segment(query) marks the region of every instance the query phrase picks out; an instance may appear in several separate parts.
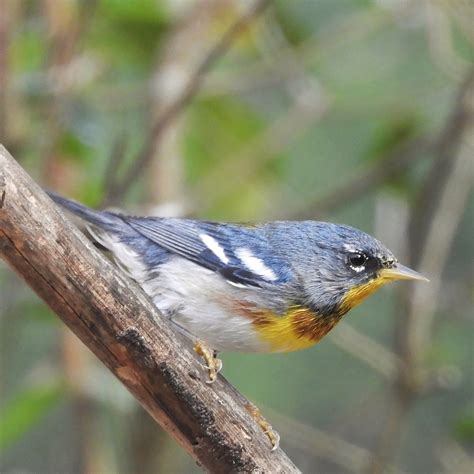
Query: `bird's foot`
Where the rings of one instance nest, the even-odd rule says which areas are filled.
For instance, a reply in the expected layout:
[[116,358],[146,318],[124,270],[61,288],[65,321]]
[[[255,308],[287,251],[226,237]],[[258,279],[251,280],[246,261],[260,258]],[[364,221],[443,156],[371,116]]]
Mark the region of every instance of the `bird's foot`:
[[217,378],[217,374],[221,371],[223,365],[221,360],[217,356],[217,352],[209,347],[202,341],[197,340],[194,346],[194,351],[205,360],[205,367],[208,371],[209,379],[205,382],[210,384],[214,382]]
[[245,406],[245,407],[248,412],[257,423],[260,427],[264,433],[269,439],[272,446],[272,451],[276,450],[279,446],[280,440],[280,436],[278,432],[274,431],[271,425],[263,416],[257,406],[250,402]]

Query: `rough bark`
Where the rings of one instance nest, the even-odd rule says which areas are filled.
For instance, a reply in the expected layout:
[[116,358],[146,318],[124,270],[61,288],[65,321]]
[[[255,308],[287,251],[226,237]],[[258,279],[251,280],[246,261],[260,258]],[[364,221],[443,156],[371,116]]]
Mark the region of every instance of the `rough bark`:
[[170,433],[203,468],[211,472],[252,472],[291,473],[299,471],[280,448],[271,453],[268,439],[244,408],[247,402],[222,376],[212,386],[203,382],[204,374],[188,341],[173,330],[142,291],[116,269],[70,224],[43,191],[32,180],[0,144],[0,254],[24,279],[96,356],[107,366],[159,424]]

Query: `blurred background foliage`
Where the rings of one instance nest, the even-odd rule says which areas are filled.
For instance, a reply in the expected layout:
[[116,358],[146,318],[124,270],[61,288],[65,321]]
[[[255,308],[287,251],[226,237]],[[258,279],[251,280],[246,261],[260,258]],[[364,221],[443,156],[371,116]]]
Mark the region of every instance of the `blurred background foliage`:
[[[319,345],[311,350],[281,355],[223,354],[225,376],[261,408],[282,436],[282,446],[304,472],[339,473],[473,473],[474,423],[473,386],[473,215],[472,182],[474,147],[473,120],[474,4],[469,0],[296,0],[292,1],[190,0],[3,0],[0,7],[0,140],[40,184],[93,206],[110,205],[141,213],[242,221],[307,218],[344,222],[377,235],[403,259],[431,277],[432,283],[422,287],[399,284],[386,288],[359,307]],[[143,413],[135,401],[6,266],[0,266],[0,472],[5,473],[175,473],[200,472],[189,457]]]

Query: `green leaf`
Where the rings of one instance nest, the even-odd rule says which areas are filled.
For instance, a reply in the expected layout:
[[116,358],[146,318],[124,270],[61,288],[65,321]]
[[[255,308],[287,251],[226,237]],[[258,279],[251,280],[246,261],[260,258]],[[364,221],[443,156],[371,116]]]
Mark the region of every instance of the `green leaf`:
[[165,8],[160,3],[155,0],[138,0],[131,2],[128,0],[102,0],[100,3],[100,7],[101,13],[113,18],[129,22],[139,22],[143,23],[158,22],[164,22],[167,16]]
[[54,384],[49,386],[33,387],[29,388],[18,394],[11,400],[3,406],[0,415],[0,451],[4,449],[19,439],[28,431],[39,422],[42,417],[60,400],[63,392],[62,387],[58,384]]
[[407,142],[411,139],[420,134],[421,124],[421,119],[411,112],[394,117],[380,125],[376,131],[373,142],[367,153],[368,160],[375,160],[386,155],[395,149],[400,145]]
[[262,130],[264,122],[248,104],[227,98],[215,98],[196,102],[191,108],[188,117],[188,124],[185,143],[185,152],[189,179],[193,184],[201,179],[222,162],[226,160],[241,147],[248,143]]
[[452,39],[455,51],[460,57],[469,62],[474,62],[474,42],[468,38],[466,36],[455,22],[452,26]]
[[[104,61],[113,69],[111,80],[116,84],[117,78],[121,79],[128,75],[133,77],[138,73],[151,67],[156,60],[156,50],[160,42],[161,36],[166,30],[168,16],[162,5],[155,0],[140,0],[136,1],[122,0],[103,0],[99,3],[97,12],[91,24],[90,31],[86,38],[86,46],[103,57]],[[117,74],[118,70],[122,71],[125,75]]]
[[90,147],[85,143],[75,134],[73,132],[67,131],[60,136],[58,147],[61,153],[69,158],[73,159],[77,161],[83,160],[90,152]]
[[455,432],[456,438],[463,442],[470,443],[470,444],[474,443],[474,405],[468,409],[464,411],[466,412],[457,420],[455,427]]

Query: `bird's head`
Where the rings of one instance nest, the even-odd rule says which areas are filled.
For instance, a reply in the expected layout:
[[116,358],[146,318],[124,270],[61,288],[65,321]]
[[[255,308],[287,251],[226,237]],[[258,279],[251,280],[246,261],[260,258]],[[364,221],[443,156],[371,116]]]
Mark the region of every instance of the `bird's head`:
[[413,270],[400,264],[391,251],[375,238],[363,232],[348,226],[324,223],[313,223],[314,229],[309,233],[312,244],[312,253],[304,265],[307,271],[304,285],[309,302],[320,314],[344,314],[383,285],[393,280],[414,280],[429,281],[425,277]]

